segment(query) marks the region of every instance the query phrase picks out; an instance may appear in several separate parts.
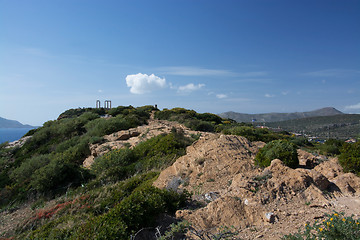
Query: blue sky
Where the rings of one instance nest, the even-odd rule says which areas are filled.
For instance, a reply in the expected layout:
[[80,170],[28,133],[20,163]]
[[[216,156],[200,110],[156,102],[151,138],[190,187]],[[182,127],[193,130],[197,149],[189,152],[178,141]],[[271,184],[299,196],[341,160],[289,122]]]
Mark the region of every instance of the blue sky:
[[93,0],[0,0],[0,117],[17,120],[25,124],[40,125],[46,121],[56,119],[60,113],[70,108],[85,107],[95,107],[96,100],[112,100],[112,106],[125,105],[139,106],[157,104],[159,108],[183,107],[202,112],[220,113],[227,111],[252,113],[309,111],[324,107],[331,106],[348,113],[360,113],[360,1],[356,0],[183,0],[131,0],[127,1]]

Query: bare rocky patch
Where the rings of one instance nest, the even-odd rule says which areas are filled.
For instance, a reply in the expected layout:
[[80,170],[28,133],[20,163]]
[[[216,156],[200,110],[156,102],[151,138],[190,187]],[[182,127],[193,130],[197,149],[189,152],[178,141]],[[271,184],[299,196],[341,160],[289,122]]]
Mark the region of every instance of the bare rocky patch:
[[193,200],[201,203],[200,208],[194,209],[180,210],[176,213],[177,217],[188,221],[197,228],[215,232],[221,226],[233,226],[239,230],[239,239],[279,239],[286,234],[294,233],[303,228],[305,223],[320,220],[334,211],[343,212],[347,215],[355,214],[358,218],[360,214],[360,202],[358,198],[360,191],[360,178],[351,173],[344,173],[336,158],[327,159],[323,156],[315,156],[299,149],[300,166],[295,169],[287,167],[278,159],[273,160],[270,166],[264,169],[254,166],[253,160],[257,152],[264,144],[259,142],[250,142],[245,138],[238,136],[212,134],[201,138],[191,146],[187,147],[187,154],[181,157],[171,166],[163,171],[153,185],[162,188],[176,189],[178,191],[186,190],[193,193]]

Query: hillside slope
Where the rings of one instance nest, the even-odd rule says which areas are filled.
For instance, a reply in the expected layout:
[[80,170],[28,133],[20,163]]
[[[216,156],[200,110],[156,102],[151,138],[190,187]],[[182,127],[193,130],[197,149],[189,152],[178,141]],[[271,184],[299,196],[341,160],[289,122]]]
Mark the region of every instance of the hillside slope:
[[196,209],[177,211],[176,217],[187,220],[199,229],[214,231],[220,226],[233,226],[240,231],[238,238],[243,239],[280,239],[283,235],[296,232],[303,227],[305,222],[313,223],[317,219],[324,219],[325,215],[335,211],[339,212],[344,211],[348,215],[354,214],[360,217],[360,202],[358,198],[360,194],[360,178],[351,173],[344,173],[336,158],[324,161],[312,169],[305,169],[306,162],[316,162],[325,157],[318,157],[303,151],[298,152],[301,164],[300,168],[292,169],[287,167],[279,160],[273,160],[270,167],[263,169],[254,166],[253,159],[257,151],[264,144],[259,142],[250,142],[244,137],[219,135],[214,134],[200,139],[187,149],[187,154],[176,161],[173,165],[161,172],[154,185],[161,188],[174,189],[181,191],[186,190],[194,193],[193,199],[202,202],[203,206]]
[[267,123],[266,125],[270,127],[276,128],[280,128],[287,131],[300,133],[304,133],[308,135],[323,138],[338,138],[342,139],[355,138],[359,136],[360,132],[360,114],[338,114],[340,115],[318,117],[314,117],[299,119],[295,119],[286,121],[276,122]]
[[334,108],[330,107],[320,109],[316,110],[307,112],[282,113],[275,113],[253,114],[248,114],[233,112],[226,112],[219,114],[220,117],[233,119],[238,122],[251,122],[254,120],[257,122],[272,122],[283,121],[287,120],[305,118],[309,117],[322,116],[331,116],[340,114],[344,114],[343,113]]
[[[264,169],[254,166],[254,156],[266,143],[251,140],[241,136],[210,132],[196,131],[174,121],[156,119],[156,113],[151,108],[147,110],[128,108],[116,108],[112,112],[123,111],[116,116],[104,118],[93,112],[85,112],[80,115],[75,114],[46,124],[35,132],[25,144],[11,149],[0,149],[3,166],[11,166],[1,173],[0,180],[4,187],[0,189],[0,201],[8,200],[9,204],[0,210],[0,238],[27,239],[132,239],[154,239],[170,228],[169,224],[184,220],[188,221],[198,233],[220,232],[219,227],[234,227],[238,233],[236,239],[279,239],[285,234],[297,232],[307,222],[324,221],[326,214],[336,211],[360,217],[360,179],[352,173],[344,173],[336,158],[314,155],[298,149],[300,167],[293,169],[284,166],[280,160],[273,160],[270,166]],[[235,129],[251,131],[253,127],[234,124]],[[232,125],[220,122],[218,127],[230,129]],[[190,230],[188,239],[197,239]],[[176,109],[172,112],[180,111],[184,118],[184,110]],[[258,136],[269,134],[267,129]],[[192,193],[189,200],[185,191]],[[20,196],[24,201],[15,202]],[[206,114],[208,121],[213,117]],[[185,111],[193,116],[193,112]],[[284,135],[288,140],[291,136]]]

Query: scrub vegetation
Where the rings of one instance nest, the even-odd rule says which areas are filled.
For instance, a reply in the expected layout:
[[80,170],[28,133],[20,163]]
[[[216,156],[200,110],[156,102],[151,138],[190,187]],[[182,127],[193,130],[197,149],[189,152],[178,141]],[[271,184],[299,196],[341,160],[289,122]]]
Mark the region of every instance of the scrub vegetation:
[[298,163],[296,148],[307,148],[332,155],[339,155],[339,160],[345,170],[359,174],[360,170],[359,144],[345,144],[341,141],[332,140],[322,145],[311,145],[306,139],[296,138],[288,132],[273,132],[269,129],[255,128],[250,124],[240,123],[209,113],[201,113],[181,108],[159,110],[151,106],[146,106],[137,108],[120,106],[109,110],[88,108],[67,110],[59,116],[58,120],[46,122],[42,127],[30,131],[26,136],[32,136],[22,147],[6,148],[6,144],[0,144],[0,203],[1,211],[10,211],[25,203],[31,203],[36,214],[8,236],[17,239],[128,239],[141,229],[156,226],[159,219],[165,215],[173,215],[175,211],[185,206],[190,196],[187,192],[179,193],[168,190],[161,190],[152,186],[160,171],[169,166],[179,157],[185,154],[185,148],[198,139],[199,135],[185,136],[181,130],[173,128],[171,133],[159,135],[130,148],[114,149],[96,158],[90,170],[82,166],[84,159],[90,155],[90,144],[105,142],[104,136],[121,130],[125,130],[146,124],[152,113],[155,119],[176,121],[194,130],[240,135],[252,141],[263,141],[268,144],[260,150],[255,162],[262,167],[267,167],[272,159],[279,158],[291,167],[296,167]]

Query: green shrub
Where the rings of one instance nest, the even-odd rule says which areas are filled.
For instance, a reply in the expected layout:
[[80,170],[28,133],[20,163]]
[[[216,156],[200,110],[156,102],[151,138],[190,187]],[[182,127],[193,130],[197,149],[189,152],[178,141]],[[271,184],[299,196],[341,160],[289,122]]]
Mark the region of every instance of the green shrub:
[[345,217],[342,213],[335,213],[327,216],[325,220],[320,222],[316,222],[312,225],[308,224],[309,223],[305,224],[305,231],[301,232],[301,230],[296,234],[285,235],[282,239],[291,240],[304,240],[302,239],[311,240],[315,239],[338,240],[340,239],[345,240],[356,240],[360,239],[360,219],[354,220],[353,216],[349,217]]
[[248,124],[239,123],[241,124],[233,124],[229,126],[223,127],[222,132],[225,134],[237,135],[245,137],[249,140],[252,141],[258,141],[269,142],[274,140],[283,139],[287,139],[289,138],[289,134],[285,132],[277,133],[273,132],[266,128],[255,128]]
[[85,126],[88,135],[102,137],[102,136],[110,134],[117,131],[124,130],[128,129],[132,127],[136,127],[138,125],[132,125],[127,121],[123,118],[121,116],[117,116],[109,119],[99,118],[87,123]]
[[13,181],[18,182],[22,182],[26,180],[29,181],[33,173],[37,170],[48,164],[50,161],[50,156],[48,155],[38,155],[40,156],[35,156],[25,161],[17,168],[10,174],[10,177]]
[[[104,188],[98,188],[93,191],[92,195],[94,199],[94,213],[97,215],[107,212],[126,197],[130,195],[134,190],[140,186],[145,184],[152,183],[154,179],[158,177],[158,172],[149,172],[142,174],[136,175],[128,179],[124,180],[106,188],[106,191]],[[100,189],[100,193],[99,190]]]
[[66,156],[60,154],[51,159],[50,163],[41,168],[37,169],[31,176],[30,186],[38,192],[51,194],[57,192],[62,192],[66,191],[69,186],[73,187],[78,186],[82,183],[87,181],[90,177],[90,176],[87,170],[82,168],[77,164],[71,163],[66,160]]
[[136,156],[139,161],[136,165],[136,170],[141,172],[146,171],[153,169],[162,169],[170,165],[179,157],[186,153],[186,147],[192,143],[192,139],[185,137],[182,131],[174,129],[171,134],[165,135],[159,135],[137,145],[134,150]]
[[119,149],[113,150],[96,159],[93,164],[91,169],[94,174],[110,181],[116,181],[121,180],[135,173],[131,168],[127,167],[132,163],[136,161],[135,155],[132,150],[126,148],[124,149]]
[[261,167],[265,167],[270,166],[271,161],[274,159],[279,159],[287,166],[292,167],[290,168],[295,168],[298,166],[299,162],[296,147],[291,143],[285,140],[275,140],[267,144],[261,149],[260,149],[255,158],[255,164]]
[[[5,187],[6,185],[10,185],[11,183],[11,181],[8,174],[11,169],[12,171],[13,164],[14,166],[14,160],[13,162],[12,155],[13,149],[8,149],[4,147],[8,144],[6,143],[2,143],[4,144],[0,144],[0,189]],[[0,197],[1,199],[1,195]]]
[[35,129],[32,129],[27,132],[24,136],[24,137],[27,136],[31,136],[37,131],[36,127]]
[[307,146],[311,147],[314,145],[310,142],[309,142],[307,138],[303,137],[296,137],[292,139],[289,141],[299,147],[303,147]]
[[338,158],[339,162],[343,168],[345,172],[352,172],[358,175],[360,175],[360,142],[356,142],[358,143],[344,143],[344,144],[340,150],[341,153]]
[[222,123],[223,119],[217,115],[210,113],[203,113],[201,114],[197,114],[196,117],[201,120],[204,121],[211,122],[215,122],[213,123],[218,124]]
[[123,115],[127,112],[124,111],[131,109],[135,109],[131,106],[127,107],[123,106],[118,106],[117,108],[113,108],[109,110],[109,114],[114,117],[121,114]]
[[332,155],[336,155],[340,154],[340,149],[342,146],[344,142],[345,141],[334,139],[328,139],[324,144],[320,145],[319,149],[321,154]]
[[129,239],[129,236],[144,227],[154,227],[155,220],[160,214],[165,212],[172,213],[181,206],[182,206],[187,198],[187,196],[183,194],[179,194],[165,190],[161,190],[150,185],[149,183],[145,185],[142,185],[135,189],[130,195],[126,197],[113,208],[106,213],[88,220],[84,225],[80,227],[75,235],[77,239]]
[[193,130],[199,131],[214,132],[216,127],[223,122],[222,118],[214,114],[208,113],[203,113],[201,114],[197,113],[193,110],[189,110],[182,108],[174,108],[170,110],[166,109],[159,111],[155,112],[155,118],[159,119],[164,120],[176,121],[183,124],[189,128]]
[[210,132],[214,132],[215,130],[215,128],[213,124],[205,121],[198,121],[198,122],[194,124],[191,128],[192,129],[196,131]]

